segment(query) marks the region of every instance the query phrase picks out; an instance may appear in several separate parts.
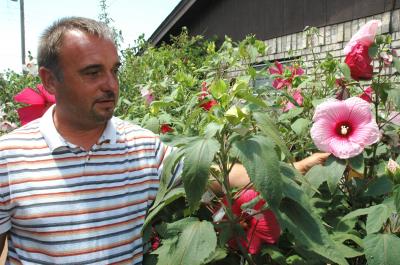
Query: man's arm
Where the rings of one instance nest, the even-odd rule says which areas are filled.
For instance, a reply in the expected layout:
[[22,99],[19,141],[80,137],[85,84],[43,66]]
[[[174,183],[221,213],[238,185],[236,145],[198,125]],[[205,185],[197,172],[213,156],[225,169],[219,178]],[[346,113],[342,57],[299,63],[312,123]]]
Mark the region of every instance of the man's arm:
[[[4,234],[0,234],[0,256],[1,254],[2,252],[3,254],[6,239],[7,235],[6,233],[2,233]],[[3,258],[2,256],[1,258]]]
[[[324,163],[330,154],[328,153],[315,153],[310,156],[302,160],[293,163],[294,167],[302,174],[304,174],[315,165]],[[242,164],[235,164],[232,169],[229,176],[229,182],[232,187],[239,187],[237,188],[243,187],[249,184],[250,180],[245,168]],[[222,193],[221,192],[221,188],[217,181],[213,181],[213,182],[210,186],[212,190],[218,194]]]

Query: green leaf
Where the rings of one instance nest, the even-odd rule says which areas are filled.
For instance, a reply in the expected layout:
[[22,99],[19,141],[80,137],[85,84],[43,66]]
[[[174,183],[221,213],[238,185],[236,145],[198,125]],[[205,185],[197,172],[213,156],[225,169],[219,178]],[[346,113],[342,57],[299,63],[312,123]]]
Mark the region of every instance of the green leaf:
[[299,136],[304,135],[304,134],[309,131],[307,129],[310,123],[310,120],[303,118],[298,118],[291,126],[292,130]]
[[160,130],[160,123],[159,119],[155,117],[151,117],[150,119],[146,120],[143,127],[147,129],[152,131],[153,132],[158,134]]
[[369,265],[398,265],[400,260],[400,238],[392,234],[368,234],[364,239],[365,251],[365,255],[367,259]]
[[262,249],[262,253],[263,255],[268,254],[274,262],[278,263],[280,265],[284,265],[288,264],[286,262],[285,256],[280,252],[278,248],[274,246],[268,245],[267,248]]
[[205,136],[208,138],[214,137],[216,133],[222,130],[223,126],[217,123],[213,122],[212,122],[208,124],[207,125],[205,131]]
[[378,50],[379,46],[375,44],[372,44],[368,49],[368,53],[370,58],[373,58],[377,56],[378,52]]
[[219,142],[213,138],[204,138],[198,137],[193,139],[193,141],[187,144],[184,149],[184,163],[182,177],[190,209],[192,211],[196,210],[200,202],[200,200],[205,190],[209,174],[209,169],[215,155],[218,151],[220,147]]
[[384,176],[376,178],[369,183],[367,188],[364,194],[366,196],[373,196],[371,197],[387,194],[392,191],[393,185],[393,184],[390,180],[385,174]]
[[391,100],[393,101],[397,108],[400,108],[400,87],[396,86],[395,88],[388,91],[388,95]]
[[270,119],[269,114],[257,112],[253,114],[254,118],[257,121],[257,125],[264,134],[272,139],[274,142],[280,149],[288,159],[291,162],[295,161],[291,153],[288,149],[282,138],[280,133],[274,122]]
[[313,197],[322,183],[326,181],[326,176],[327,176],[326,172],[326,168],[321,165],[316,165],[309,170],[303,178],[307,181],[302,184],[302,188],[304,191],[308,196]]
[[182,187],[173,189],[166,194],[162,199],[162,200],[153,205],[147,214],[143,225],[143,229],[151,222],[156,215],[160,213],[163,208],[172,203],[179,198],[185,196],[185,192],[183,188]]
[[213,253],[205,260],[203,264],[208,264],[208,263],[217,261],[223,259],[227,256],[227,251],[224,249],[220,247],[217,247]]
[[212,83],[210,87],[210,91],[212,95],[215,99],[219,99],[223,96],[226,95],[227,91],[227,86],[224,80],[220,79],[217,79]]
[[297,194],[296,200],[286,198],[281,201],[280,211],[275,212],[281,225],[288,230],[294,235],[296,243],[302,246],[306,249],[326,258],[338,264],[348,264],[337,245],[330,237],[323,225],[321,220],[316,216],[310,208],[312,206],[302,204],[306,196],[299,189],[294,187],[295,183],[290,186],[285,186],[285,190],[288,188],[297,190],[296,192],[292,190],[291,195]]
[[398,57],[393,57],[393,64],[397,72],[400,73],[400,61]]
[[167,237],[167,240],[162,240],[163,244],[155,251],[153,253],[158,255],[159,264],[168,265],[199,265],[204,264],[205,261],[216,252],[217,242],[217,237],[213,227],[212,223],[205,221],[200,221],[196,218],[190,217],[178,221],[174,223],[168,224],[163,229],[163,235]]
[[396,208],[397,213],[400,214],[400,184],[399,184],[395,186],[393,190],[394,203]]
[[327,178],[328,187],[331,193],[333,193],[337,188],[337,186],[339,182],[343,175],[344,171],[346,167],[345,161],[343,160],[338,159],[333,156],[329,156],[325,164],[327,175],[328,173],[328,180]]
[[358,155],[349,159],[348,160],[349,164],[353,170],[358,171],[356,172],[363,173],[364,171],[364,158],[362,153]]
[[345,63],[340,63],[338,66],[340,70],[346,79],[350,80],[351,78],[351,74],[349,66]]
[[274,145],[270,139],[260,135],[256,135],[251,137],[237,141],[233,143],[233,151],[235,155],[239,157],[256,189],[260,192],[263,198],[273,207],[277,207],[282,197],[282,179],[279,167],[279,160],[275,151]]
[[362,215],[367,215],[371,210],[370,206],[369,208],[363,208],[355,210],[347,214],[343,217],[342,217],[341,221],[347,220],[348,219],[352,219]]
[[387,220],[391,214],[391,212],[389,208],[384,204],[381,204],[370,207],[370,211],[368,214],[366,226],[367,233],[370,234],[374,233],[379,232],[383,225]]
[[287,112],[280,115],[278,119],[280,121],[290,120],[299,115],[303,112],[303,108],[301,107],[294,107]]

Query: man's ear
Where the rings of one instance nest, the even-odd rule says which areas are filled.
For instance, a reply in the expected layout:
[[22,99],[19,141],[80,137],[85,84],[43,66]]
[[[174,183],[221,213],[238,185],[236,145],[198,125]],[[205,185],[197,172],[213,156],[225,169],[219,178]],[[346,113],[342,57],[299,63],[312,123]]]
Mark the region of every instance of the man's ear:
[[49,69],[42,66],[41,65],[38,72],[41,79],[43,85],[47,91],[51,94],[55,95],[57,85],[59,82],[57,78],[53,72]]

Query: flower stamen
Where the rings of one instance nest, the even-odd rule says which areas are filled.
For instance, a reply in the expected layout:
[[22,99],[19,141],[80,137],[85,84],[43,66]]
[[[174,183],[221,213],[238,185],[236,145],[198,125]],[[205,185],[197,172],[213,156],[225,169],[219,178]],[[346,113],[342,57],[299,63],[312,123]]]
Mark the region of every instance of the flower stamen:
[[341,124],[340,134],[345,136],[346,135],[348,134],[350,128],[348,127],[350,126],[342,125]]

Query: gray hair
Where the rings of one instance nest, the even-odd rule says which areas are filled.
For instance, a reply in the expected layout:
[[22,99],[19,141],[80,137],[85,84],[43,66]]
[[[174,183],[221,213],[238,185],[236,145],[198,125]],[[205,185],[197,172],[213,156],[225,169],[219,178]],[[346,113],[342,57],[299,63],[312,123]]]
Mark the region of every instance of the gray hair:
[[60,49],[63,43],[63,37],[65,33],[71,30],[78,30],[88,34],[96,36],[102,39],[112,40],[115,44],[113,31],[104,23],[92,19],[80,17],[65,17],[55,22],[45,30],[40,39],[38,49],[38,57],[37,59],[39,67],[43,66],[53,72],[58,80],[63,80],[62,70],[59,64],[59,57]]

